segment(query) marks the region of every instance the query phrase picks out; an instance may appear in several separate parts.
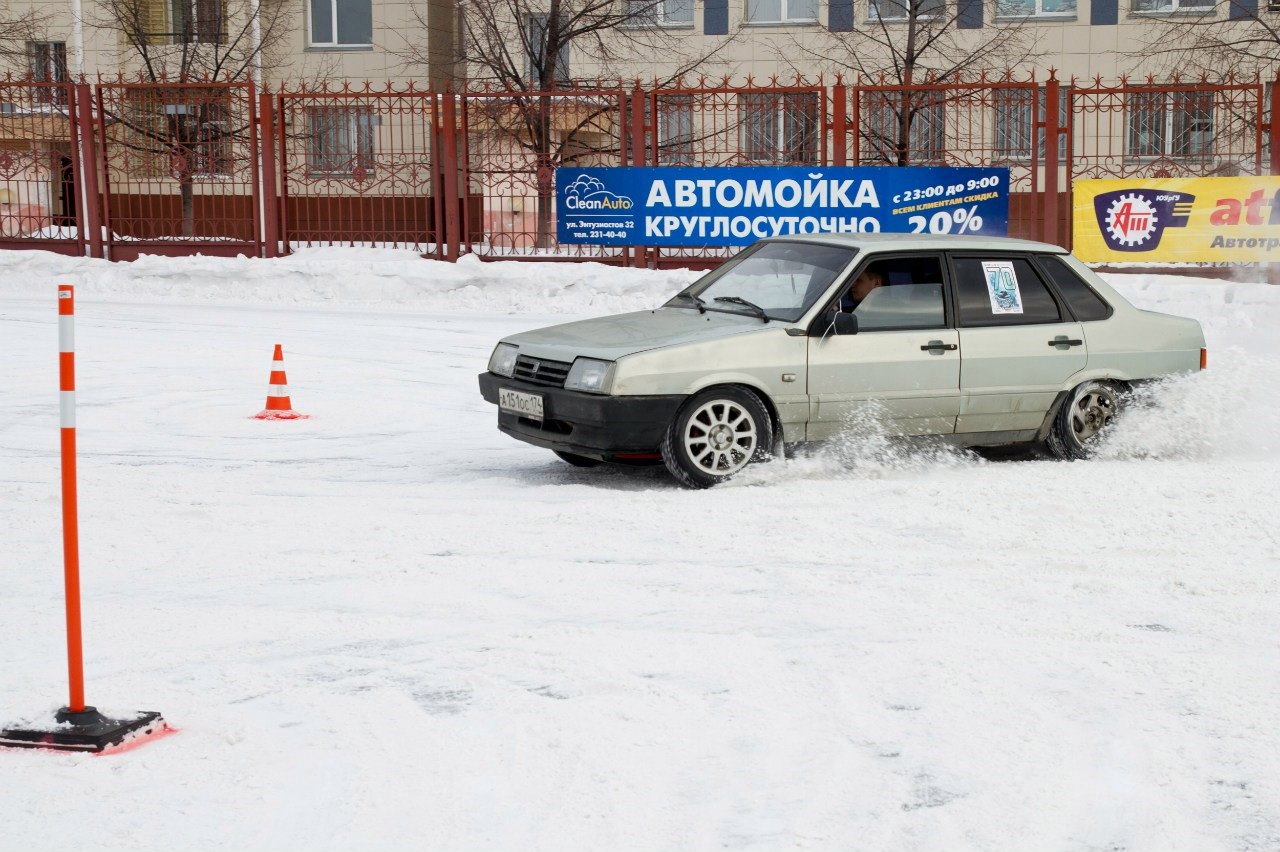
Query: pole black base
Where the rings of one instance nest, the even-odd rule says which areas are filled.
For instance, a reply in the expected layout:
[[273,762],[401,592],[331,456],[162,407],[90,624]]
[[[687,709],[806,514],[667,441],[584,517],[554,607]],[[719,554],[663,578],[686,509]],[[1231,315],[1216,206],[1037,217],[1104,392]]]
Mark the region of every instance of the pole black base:
[[104,716],[92,706],[77,712],[65,707],[55,713],[54,724],[43,727],[19,728],[0,730],[0,747],[37,748],[65,751],[99,752],[133,738],[149,735],[162,730],[167,726],[158,711],[141,711],[126,719],[115,719]]

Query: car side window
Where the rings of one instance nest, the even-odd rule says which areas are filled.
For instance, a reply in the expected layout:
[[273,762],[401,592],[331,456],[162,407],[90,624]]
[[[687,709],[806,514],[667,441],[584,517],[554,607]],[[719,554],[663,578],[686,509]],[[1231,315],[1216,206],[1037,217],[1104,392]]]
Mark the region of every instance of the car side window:
[[1027,259],[1019,257],[986,256],[953,258],[959,325],[965,327],[1022,325],[1060,322],[1062,318],[1059,307],[1043,281]]
[[945,325],[942,289],[941,283],[910,283],[877,288],[869,293],[854,311],[858,318],[859,330],[937,328]]
[[1084,281],[1059,258],[1051,255],[1045,255],[1038,258],[1040,265],[1077,320],[1083,322],[1102,320],[1108,318],[1113,312],[1111,307]]
[[860,331],[924,329],[945,327],[946,322],[942,283],[942,268],[940,256],[893,257],[875,260],[860,269],[843,288],[833,309],[855,313]]

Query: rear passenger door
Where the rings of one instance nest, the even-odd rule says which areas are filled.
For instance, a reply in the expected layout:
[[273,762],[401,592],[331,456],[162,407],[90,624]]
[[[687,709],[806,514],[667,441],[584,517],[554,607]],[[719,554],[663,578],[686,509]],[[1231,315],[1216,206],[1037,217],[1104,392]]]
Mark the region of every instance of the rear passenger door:
[[1034,429],[1040,426],[1059,390],[1087,364],[1087,348],[1080,323],[1071,320],[1027,256],[991,253],[953,254],[951,260],[961,358],[960,409],[955,432],[964,433]]

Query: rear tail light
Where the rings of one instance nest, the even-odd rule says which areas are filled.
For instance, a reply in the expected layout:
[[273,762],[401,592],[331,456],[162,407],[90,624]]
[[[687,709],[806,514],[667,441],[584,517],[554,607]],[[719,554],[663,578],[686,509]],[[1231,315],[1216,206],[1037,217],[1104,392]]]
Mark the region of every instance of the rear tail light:
[[1207,348],[1201,348],[1200,353],[1200,369],[1203,370],[1207,369]]

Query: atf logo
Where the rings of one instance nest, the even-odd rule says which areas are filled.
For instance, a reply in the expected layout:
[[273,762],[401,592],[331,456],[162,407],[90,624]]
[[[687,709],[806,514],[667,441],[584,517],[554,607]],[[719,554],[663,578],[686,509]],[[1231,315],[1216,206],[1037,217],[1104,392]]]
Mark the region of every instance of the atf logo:
[[1129,189],[1097,195],[1094,199],[1095,213],[1102,236],[1111,250],[1127,252],[1146,252],[1156,248],[1166,227],[1186,227],[1195,196],[1187,193],[1145,189]]
[[1135,193],[1129,193],[1114,201],[1108,209],[1105,222],[1106,230],[1114,241],[1129,247],[1136,246],[1151,239],[1152,235],[1157,233],[1156,226],[1158,219],[1154,207],[1142,196]]
[[581,175],[564,189],[564,201],[566,209],[574,211],[599,211],[609,213],[631,210],[634,205],[631,198],[613,193],[608,191],[602,181],[589,175]]

